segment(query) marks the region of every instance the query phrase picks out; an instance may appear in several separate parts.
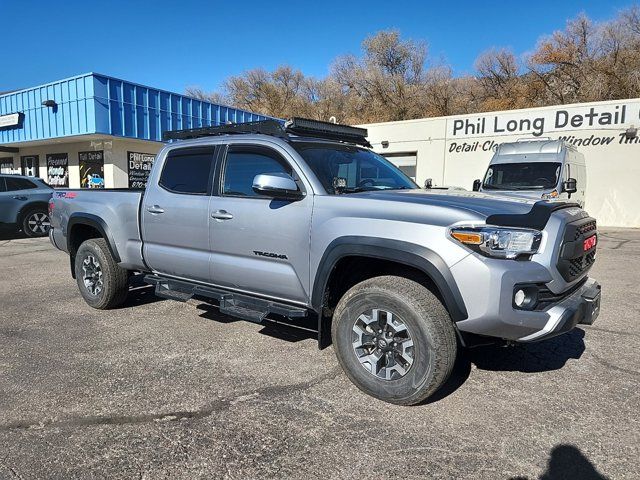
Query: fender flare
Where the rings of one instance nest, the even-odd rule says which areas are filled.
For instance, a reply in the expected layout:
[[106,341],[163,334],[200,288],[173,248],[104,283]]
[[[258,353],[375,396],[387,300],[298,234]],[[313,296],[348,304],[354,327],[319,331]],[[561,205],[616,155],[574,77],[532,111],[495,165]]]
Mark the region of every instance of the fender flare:
[[72,214],[71,215],[67,223],[67,250],[69,251],[71,258],[75,257],[75,252],[72,251],[71,244],[71,233],[75,225],[86,225],[96,229],[107,242],[110,251],[116,263],[120,263],[121,260],[117,250],[116,244],[108,226],[103,219],[95,215],[87,213],[77,212]]
[[316,312],[321,313],[323,307],[324,293],[332,271],[339,260],[348,256],[360,256],[392,261],[415,268],[421,271],[431,279],[438,290],[453,321],[455,322],[466,319],[468,315],[463,299],[449,268],[441,257],[435,252],[426,247],[403,241],[381,238],[357,236],[345,236],[331,242],[325,251],[317,269],[312,291],[312,307]]

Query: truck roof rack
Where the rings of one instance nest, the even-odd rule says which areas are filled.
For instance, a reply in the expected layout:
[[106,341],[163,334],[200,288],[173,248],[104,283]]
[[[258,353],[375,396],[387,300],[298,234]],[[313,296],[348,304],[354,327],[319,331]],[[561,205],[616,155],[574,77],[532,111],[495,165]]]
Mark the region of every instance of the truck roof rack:
[[252,122],[179,130],[167,131],[163,133],[163,141],[192,139],[210,136],[237,134],[263,134],[288,139],[293,135],[327,139],[371,147],[366,138],[368,133],[367,129],[302,118],[294,117],[283,124],[279,121],[271,119]]

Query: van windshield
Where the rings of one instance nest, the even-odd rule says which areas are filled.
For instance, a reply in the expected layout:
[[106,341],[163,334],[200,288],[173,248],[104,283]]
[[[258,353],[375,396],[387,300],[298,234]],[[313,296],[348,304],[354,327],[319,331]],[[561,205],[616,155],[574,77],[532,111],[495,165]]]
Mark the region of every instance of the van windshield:
[[490,190],[517,190],[540,189],[551,189],[557,186],[561,169],[561,164],[554,162],[532,162],[528,163],[496,164],[490,166],[487,171],[483,184],[483,189]]

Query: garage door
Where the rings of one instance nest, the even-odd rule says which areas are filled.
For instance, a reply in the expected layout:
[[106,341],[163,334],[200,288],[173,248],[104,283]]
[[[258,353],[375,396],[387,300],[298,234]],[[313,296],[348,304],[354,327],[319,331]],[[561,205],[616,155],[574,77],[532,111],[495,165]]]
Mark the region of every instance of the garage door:
[[417,156],[417,152],[403,152],[399,153],[391,153],[383,154],[383,156],[398,167],[404,173],[415,181],[416,177]]

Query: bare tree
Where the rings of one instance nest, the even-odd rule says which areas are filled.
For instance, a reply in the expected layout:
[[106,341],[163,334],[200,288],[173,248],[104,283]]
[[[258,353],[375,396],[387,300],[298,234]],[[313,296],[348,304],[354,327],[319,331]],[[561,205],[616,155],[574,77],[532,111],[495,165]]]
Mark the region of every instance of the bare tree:
[[364,121],[387,120],[396,120],[424,115],[421,103],[421,92],[424,85],[424,65],[426,57],[426,47],[424,43],[401,39],[398,30],[381,31],[365,39],[362,45],[363,57],[359,58],[352,55],[344,56],[337,59],[332,68],[332,76],[338,84],[344,87],[347,95],[358,99],[350,103],[356,110],[349,117],[361,117]]

